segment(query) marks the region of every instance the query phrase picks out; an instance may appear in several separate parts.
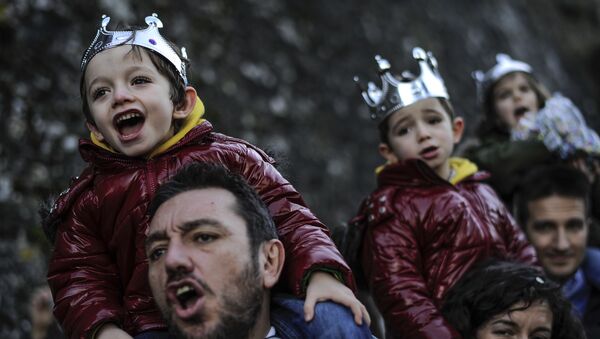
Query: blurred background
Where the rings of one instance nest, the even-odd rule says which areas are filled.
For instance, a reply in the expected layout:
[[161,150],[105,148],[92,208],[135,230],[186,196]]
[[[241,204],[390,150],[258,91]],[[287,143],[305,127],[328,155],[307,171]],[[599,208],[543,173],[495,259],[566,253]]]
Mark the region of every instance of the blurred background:
[[264,0],[156,0],[150,1],[0,0],[0,338],[28,338],[30,330],[29,302],[33,289],[43,285],[51,246],[44,238],[37,213],[41,203],[66,188],[70,179],[84,168],[77,149],[79,137],[87,137],[78,92],[80,59],[99,26],[101,13],[112,17],[111,27],[117,23],[143,24],[144,17],[156,11],[164,24],[163,35],[186,47],[193,66],[191,80],[207,108],[206,116],[220,132],[247,140],[272,153],[280,163],[280,169],[301,193],[313,211],[333,230],[352,217],[363,197],[375,187],[374,168],[382,162],[376,151],[378,140],[376,128],[352,81],[354,75],[375,81],[375,53],[386,57],[398,73],[405,69],[418,70],[409,53],[415,45],[434,52],[457,112],[467,120],[467,139],[474,134],[480,116],[470,71],[488,68],[494,64],[496,52],[505,52],[532,65],[539,79],[553,91],[560,91],[573,100],[596,131],[600,124],[600,0],[457,1],[435,0],[404,1],[380,0],[306,0],[302,1]]

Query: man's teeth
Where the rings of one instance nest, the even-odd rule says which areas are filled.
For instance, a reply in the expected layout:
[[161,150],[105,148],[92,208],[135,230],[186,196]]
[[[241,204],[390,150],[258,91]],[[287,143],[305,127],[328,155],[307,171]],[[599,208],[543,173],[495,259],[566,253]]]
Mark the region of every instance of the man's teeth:
[[191,287],[186,285],[187,286],[183,286],[177,289],[176,294],[178,296],[179,296],[187,292],[192,291],[192,289]]
[[128,114],[121,115],[121,116],[117,118],[117,123],[118,123],[125,120],[133,118],[139,116],[139,113],[126,113]]

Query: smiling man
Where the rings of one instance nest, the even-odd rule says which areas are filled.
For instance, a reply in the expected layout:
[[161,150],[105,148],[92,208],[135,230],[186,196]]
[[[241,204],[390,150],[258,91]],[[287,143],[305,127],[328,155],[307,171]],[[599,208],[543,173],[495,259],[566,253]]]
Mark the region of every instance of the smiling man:
[[159,189],[148,211],[152,218],[146,243],[146,253],[149,260],[149,281],[155,300],[170,328],[178,338],[370,338],[366,322],[360,327],[356,325],[349,309],[331,302],[317,304],[314,318],[308,323],[304,321],[303,310],[304,300],[270,295],[279,278],[284,264],[285,253],[267,209],[255,192],[242,178],[215,164],[194,164],[184,169]]
[[587,246],[590,223],[589,203],[590,185],[586,176],[577,169],[562,165],[556,165],[533,170],[524,178],[519,190],[516,213],[520,224],[524,227],[529,240],[536,250],[539,260],[548,276],[562,284],[564,294],[573,304],[582,320],[589,338],[600,338],[600,250]]

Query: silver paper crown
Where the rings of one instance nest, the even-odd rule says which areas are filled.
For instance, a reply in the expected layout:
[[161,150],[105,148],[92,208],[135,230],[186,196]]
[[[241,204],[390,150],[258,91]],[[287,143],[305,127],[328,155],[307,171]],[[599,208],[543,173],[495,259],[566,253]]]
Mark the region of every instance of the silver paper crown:
[[359,78],[355,76],[354,80],[360,89],[363,99],[370,108],[372,119],[384,118],[392,112],[426,98],[435,97],[449,99],[447,91],[438,69],[436,60],[431,52],[425,52],[421,47],[415,47],[412,51],[413,58],[418,61],[420,69],[420,75],[416,77],[408,72],[402,72],[400,77],[393,75],[390,70],[391,66],[387,60],[378,55],[374,57],[378,65],[378,73],[381,79],[382,85],[380,88],[372,82],[368,82],[366,90],[360,83]]
[[[110,31],[106,29],[111,17],[104,15],[102,17],[101,26],[98,30],[96,35],[90,46],[85,52],[81,62],[81,70],[83,71],[91,59],[97,54],[105,50],[122,45],[135,45],[144,47],[154,51],[167,59],[170,63],[174,65],[186,85],[188,84],[185,64],[175,51],[162,36],[159,32],[159,28],[164,27],[157,14],[154,13],[144,19],[148,27],[144,29],[132,31]],[[182,57],[187,58],[185,48],[181,48]]]
[[533,70],[530,65],[524,62],[512,59],[509,55],[500,52],[496,57],[497,64],[485,73],[480,70],[473,71],[471,74],[476,84],[478,97],[481,102],[484,98],[485,94],[492,85],[496,83],[499,79],[510,73],[517,72],[523,72],[528,74],[532,74]]

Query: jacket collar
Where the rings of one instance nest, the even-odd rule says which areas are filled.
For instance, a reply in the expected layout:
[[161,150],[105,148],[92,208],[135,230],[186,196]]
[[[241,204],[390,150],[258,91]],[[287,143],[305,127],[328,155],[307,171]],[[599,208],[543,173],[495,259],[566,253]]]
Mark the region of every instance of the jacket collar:
[[468,160],[463,158],[450,158],[450,167],[454,170],[455,174],[450,182],[439,177],[423,160],[411,159],[392,164],[387,165],[378,173],[378,186],[392,185],[413,186],[455,185],[461,182],[468,181],[479,181],[489,178],[488,172],[479,172],[477,166]]
[[[100,147],[88,139],[80,139],[79,144],[79,150],[83,160],[87,162],[103,168],[120,169],[139,165],[147,162],[150,159],[146,157],[129,157],[121,153],[116,153]],[[200,124],[192,127],[189,131],[170,147],[154,158],[160,157],[160,155],[172,153],[192,143],[202,140],[212,133],[213,127],[209,121],[203,120]]]

